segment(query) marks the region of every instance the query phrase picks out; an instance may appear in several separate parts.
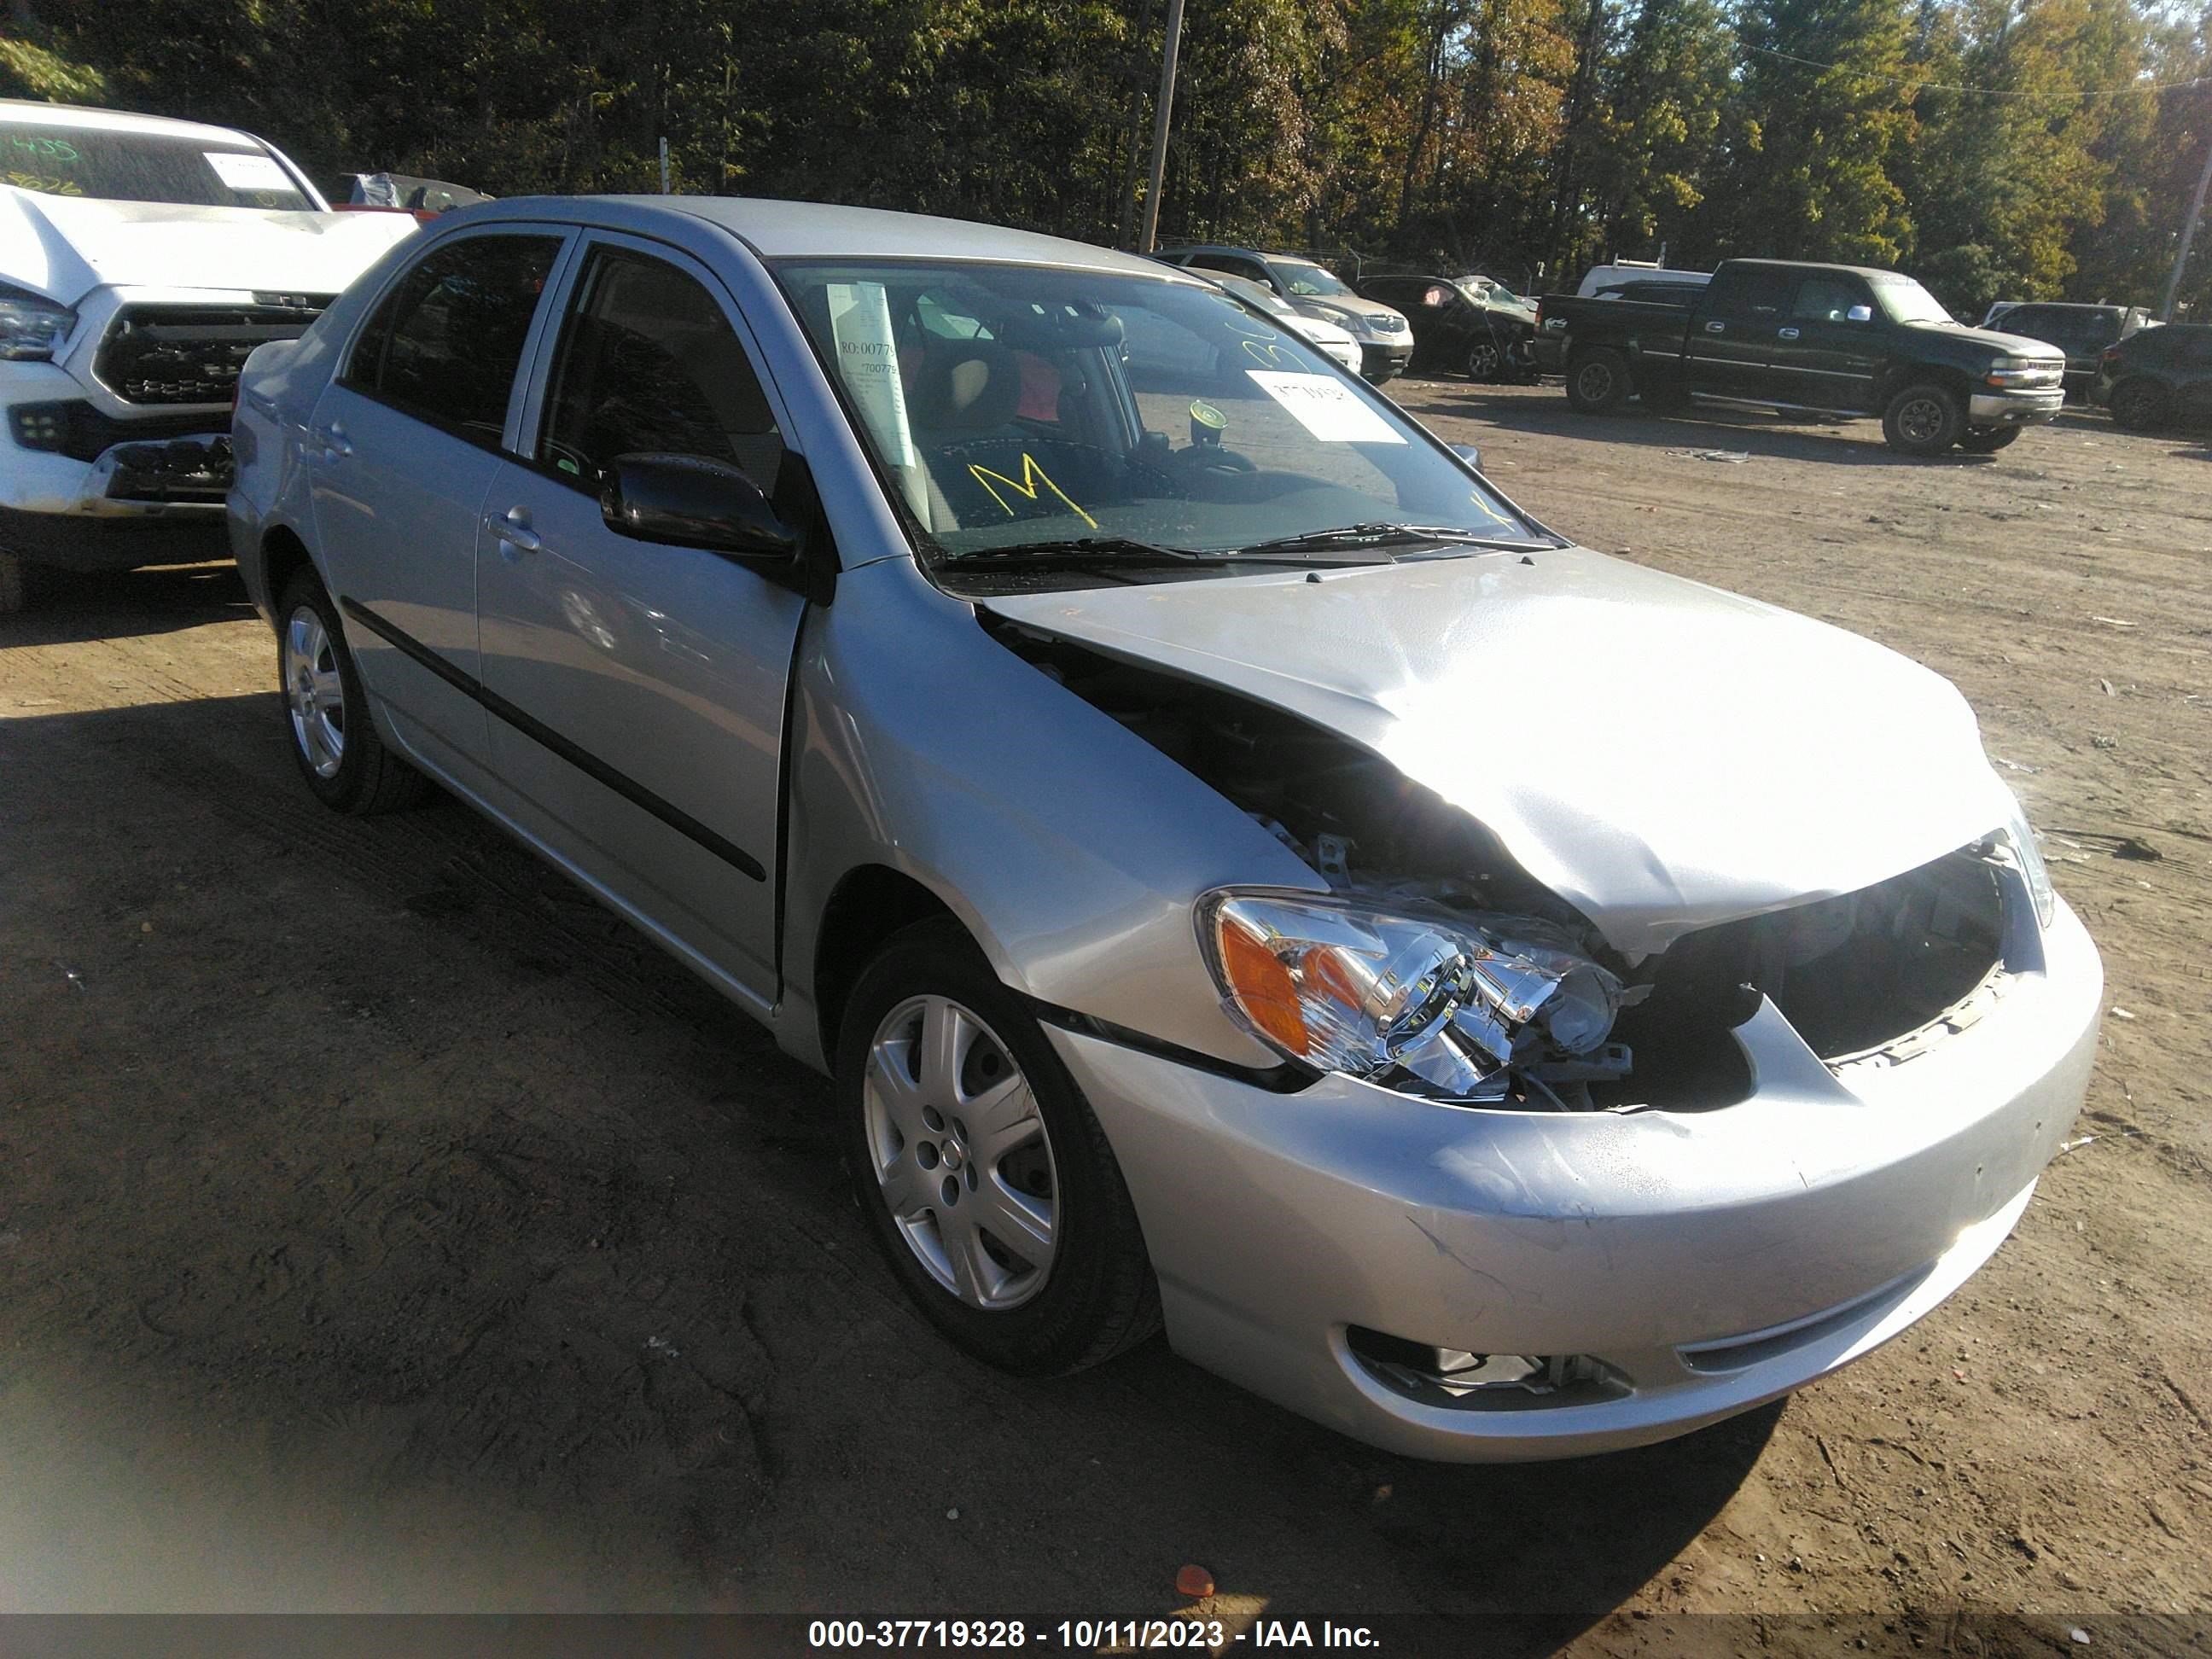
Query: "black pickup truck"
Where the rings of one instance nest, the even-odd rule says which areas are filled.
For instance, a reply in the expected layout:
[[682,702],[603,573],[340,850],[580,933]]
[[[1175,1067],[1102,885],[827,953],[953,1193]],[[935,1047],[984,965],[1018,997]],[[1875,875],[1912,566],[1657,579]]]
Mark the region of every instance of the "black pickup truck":
[[1539,332],[1564,365],[1570,402],[1582,413],[1612,414],[1632,394],[1657,411],[1701,403],[1881,418],[1890,447],[1911,456],[1937,456],[1956,445],[1972,453],[1993,453],[2013,441],[2023,424],[2051,421],[2063,407],[2063,353],[2040,341],[1960,325],[1913,279],[1893,271],[1821,264],[1745,259],[1725,261],[1694,297],[1671,303],[1545,295],[1540,302]]

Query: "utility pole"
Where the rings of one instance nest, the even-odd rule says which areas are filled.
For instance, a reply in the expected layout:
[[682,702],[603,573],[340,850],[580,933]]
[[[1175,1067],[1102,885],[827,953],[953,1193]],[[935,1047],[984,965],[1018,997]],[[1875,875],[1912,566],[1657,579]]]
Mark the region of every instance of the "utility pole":
[[2208,185],[2212,185],[2212,141],[2208,141],[2205,161],[2196,186],[2194,197],[2185,223],[2177,255],[2162,294],[2158,315],[2160,322],[2171,322],[2179,285],[2207,194]]
[[1161,82],[1156,106],[1149,187],[1138,249],[1139,253],[1150,254],[1155,246],[1160,199],[1164,183],[1164,166],[1185,0],[1169,0]]

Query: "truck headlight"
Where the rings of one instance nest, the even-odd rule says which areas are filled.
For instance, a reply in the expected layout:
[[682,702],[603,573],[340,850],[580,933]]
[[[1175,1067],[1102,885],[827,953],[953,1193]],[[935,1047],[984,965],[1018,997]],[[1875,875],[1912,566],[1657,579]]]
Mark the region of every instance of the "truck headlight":
[[52,358],[66,342],[76,323],[75,311],[58,302],[12,284],[0,283],[0,360],[46,360]]
[[1449,1098],[1498,1098],[1509,1069],[1598,1057],[1580,1075],[1614,1074],[1626,1069],[1625,1051],[1602,1051],[1625,995],[1620,981],[1603,967],[1538,938],[1545,925],[1523,917],[1419,915],[1285,890],[1220,890],[1203,896],[1197,909],[1201,945],[1231,1015],[1279,1052],[1320,1069],[1390,1085],[1411,1079],[1418,1091]]
[[2025,813],[2015,798],[2014,811],[2002,832],[2019,866],[2031,896],[2040,927],[2048,927],[2054,918],[2056,898],[2047,868]]

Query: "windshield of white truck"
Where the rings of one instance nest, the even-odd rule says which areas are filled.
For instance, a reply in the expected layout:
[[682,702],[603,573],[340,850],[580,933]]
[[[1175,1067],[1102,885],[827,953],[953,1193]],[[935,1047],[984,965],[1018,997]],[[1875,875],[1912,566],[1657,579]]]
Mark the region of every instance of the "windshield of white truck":
[[290,173],[264,149],[243,139],[222,139],[42,124],[0,122],[0,184],[51,196],[195,206],[307,211],[314,206]]
[[838,264],[787,261],[776,269],[881,469],[920,529],[923,550],[953,562],[1037,544],[1119,541],[1194,556],[1240,555],[1261,544],[1319,537],[1442,550],[1476,540],[1525,542],[1542,536],[1390,403],[1319,355],[1298,334],[1209,285],[1065,268],[944,262]]

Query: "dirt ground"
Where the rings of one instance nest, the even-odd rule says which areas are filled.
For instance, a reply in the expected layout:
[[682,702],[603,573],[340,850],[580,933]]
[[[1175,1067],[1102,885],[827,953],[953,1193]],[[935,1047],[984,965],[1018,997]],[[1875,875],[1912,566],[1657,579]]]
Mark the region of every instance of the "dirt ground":
[[[273,693],[274,647],[227,566],[70,582],[36,614],[0,623],[0,1608],[746,1608],[977,1616],[1038,1607],[1126,1618],[1173,1610],[1181,1564],[1210,1568],[1224,1617],[1510,1612],[1545,1616],[1523,1647],[1638,1653],[1678,1611],[1759,1614],[1726,1644],[1832,1653],[1854,1632],[1934,1651],[2107,1652],[2160,1646],[2118,1614],[2203,1613],[2212,1602],[2212,448],[2073,415],[1993,458],[1901,463],[1871,428],[1573,416],[1559,392],[1413,380],[1393,390],[1534,512],[1583,542],[1857,629],[1956,680],[2106,957],[2112,1012],[2087,1108],[2012,1242],[1953,1302],[1887,1350],[1793,1400],[1666,1447],[1576,1464],[1498,1468],[1429,1468],[1371,1451],[1246,1396],[1152,1346],[1119,1364],[1060,1382],[1013,1382],[957,1357],[906,1310],[841,1191],[823,1083],[572,888],[453,803],[365,823],[323,813],[293,774]],[[1961,1642],[1960,1609],[1997,1615]]]

